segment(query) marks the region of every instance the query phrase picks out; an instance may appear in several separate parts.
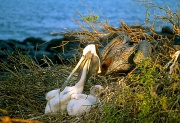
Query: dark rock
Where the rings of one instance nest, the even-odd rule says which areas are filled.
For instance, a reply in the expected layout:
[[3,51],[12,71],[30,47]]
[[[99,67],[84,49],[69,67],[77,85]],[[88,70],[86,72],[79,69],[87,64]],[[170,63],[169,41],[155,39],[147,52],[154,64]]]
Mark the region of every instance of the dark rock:
[[61,39],[53,39],[48,42],[45,51],[50,52],[55,56],[55,59],[56,63],[60,64],[63,63],[64,63],[74,56],[74,55],[78,53],[78,51],[77,50],[80,44],[78,41],[74,41],[77,39],[74,37],[65,37]]
[[54,64],[56,62],[53,54],[49,52],[45,51],[34,51],[29,53],[28,53],[30,57],[31,58],[39,64],[44,64],[43,58],[44,59],[48,60],[46,59],[48,59],[52,61]]
[[46,42],[47,41],[42,40],[41,38],[29,37],[30,38],[26,38],[23,42],[26,44],[30,43],[30,44],[34,45],[34,46],[38,44],[42,44]]
[[60,53],[66,53],[74,49],[77,49],[79,45],[79,42],[75,42],[74,39],[75,41],[75,37],[69,37],[71,38],[67,37],[65,37],[61,39],[53,39],[48,42],[46,49],[46,51],[52,52],[57,54]]
[[173,44],[176,45],[180,45],[180,36],[178,36],[176,35],[174,39],[174,40]]
[[19,52],[23,51],[27,51],[28,47],[21,42],[16,40],[10,39],[8,40],[0,40],[0,49],[3,51],[13,52],[11,53],[16,52],[21,51]]
[[165,26],[163,27],[162,28],[162,33],[174,34],[173,33],[173,28],[169,26]]
[[180,50],[180,36],[178,36],[176,35],[173,42],[173,46],[175,50]]
[[[0,56],[2,61],[7,61],[8,53],[11,54],[17,54],[19,53],[29,55],[29,57],[30,57],[39,64],[44,64],[45,60],[42,59],[45,59],[48,61],[52,61],[54,63],[61,64],[73,57],[78,52],[77,50],[79,46],[79,42],[78,41],[74,41],[75,39],[75,37],[65,37],[61,39],[53,39],[48,42],[45,41],[40,38],[28,37],[30,38],[28,38],[21,42],[16,40],[11,39],[7,40],[0,40]],[[67,41],[68,42],[67,44],[63,44],[63,41]],[[64,46],[64,47],[61,46],[65,45]]]
[[76,50],[71,50],[70,52],[64,53],[60,53],[61,56],[65,59],[69,59],[73,57],[73,55],[77,54],[78,51]]
[[[171,40],[173,39],[173,27],[168,26],[164,26],[163,28],[162,26],[162,29],[160,33],[158,34],[162,35],[163,38],[166,37]],[[159,37],[158,35],[157,37]]]
[[40,38],[31,37],[27,38],[22,42],[28,46],[31,46],[31,49],[34,48],[32,49],[37,51],[38,50],[45,50],[45,49],[47,45],[46,46],[46,41],[41,39],[41,38]]
[[9,45],[9,42],[4,40],[0,40],[0,50],[4,51],[7,50],[12,50],[12,47],[10,43]]

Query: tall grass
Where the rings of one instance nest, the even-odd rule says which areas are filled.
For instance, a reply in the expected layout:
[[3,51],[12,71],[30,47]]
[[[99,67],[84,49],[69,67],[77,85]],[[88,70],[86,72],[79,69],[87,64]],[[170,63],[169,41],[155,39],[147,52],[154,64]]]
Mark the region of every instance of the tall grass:
[[[156,33],[152,28],[130,27],[121,20],[122,28],[117,28],[108,26],[108,23],[97,22],[99,17],[96,15],[94,16],[82,16],[82,20],[92,28],[90,31],[80,24],[84,37],[80,39],[81,43],[89,39],[93,39],[102,46],[104,42],[109,42],[112,36],[116,35],[120,31],[126,32],[134,44],[144,39],[150,42],[155,46],[151,58],[143,60],[141,63],[138,63],[135,69],[125,76],[111,76],[113,75],[103,76],[93,75],[85,85],[84,93],[89,93],[89,88],[95,84],[100,84],[104,86],[105,90],[102,96],[100,97],[101,103],[98,107],[94,109],[89,113],[78,118],[72,117],[66,114],[62,115],[61,114],[53,115],[43,115],[46,103],[45,94],[49,91],[60,87],[72,70],[75,64],[63,65],[56,65],[45,59],[44,60],[48,67],[42,67],[27,56],[20,53],[16,54],[8,54],[7,62],[0,61],[0,73],[1,71],[0,80],[0,115],[3,116],[15,117],[23,119],[36,119],[40,121],[49,123],[70,122],[93,122],[91,123],[102,122],[113,123],[126,122],[130,123],[137,122],[160,122],[158,123],[167,122],[179,122],[180,116],[180,70],[178,62],[172,73],[171,77],[169,77],[169,69],[164,69],[165,64],[171,60],[171,56],[175,51],[172,47],[172,39],[168,38]],[[74,85],[76,81],[76,75],[74,75],[68,85]],[[95,24],[99,24],[98,28],[103,26],[105,32],[101,32],[96,28]],[[70,33],[66,33],[66,35],[81,35],[81,32],[72,32]],[[180,27],[175,26],[175,31]],[[152,35],[148,35],[150,30]],[[178,32],[173,33],[178,35]],[[74,21],[79,24],[75,19]]]

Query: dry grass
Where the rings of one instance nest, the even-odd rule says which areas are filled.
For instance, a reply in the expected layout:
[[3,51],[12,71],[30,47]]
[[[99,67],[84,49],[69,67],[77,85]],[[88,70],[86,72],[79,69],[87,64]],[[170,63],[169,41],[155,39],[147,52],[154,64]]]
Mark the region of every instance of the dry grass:
[[[89,89],[92,85],[97,84],[103,85],[105,88],[104,94],[100,97],[101,103],[98,107],[93,109],[90,113],[80,117],[71,117],[66,114],[62,115],[61,114],[51,115],[44,115],[44,111],[46,103],[45,94],[52,89],[60,88],[63,83],[77,62],[67,65],[55,65],[47,61],[48,67],[41,67],[25,55],[17,54],[9,54],[8,56],[9,62],[0,62],[0,69],[1,73],[0,80],[0,116],[8,116],[12,118],[18,118],[23,120],[18,122],[27,122],[22,119],[29,119],[47,123],[56,123],[63,122],[61,123],[76,122],[84,123],[107,122],[109,123],[120,122],[179,122],[180,116],[180,71],[179,64],[177,63],[170,78],[168,78],[169,69],[162,69],[171,59],[171,55],[176,52],[173,48],[172,42],[173,38],[164,37],[160,34],[155,33],[153,29],[149,28],[144,28],[140,26],[130,27],[123,21],[121,21],[122,28],[109,27],[106,23],[97,23],[105,30],[102,32],[95,28],[94,23],[85,22],[90,26],[92,31],[88,31],[84,26],[81,32],[69,32],[62,35],[71,36],[77,35],[80,39],[80,42],[86,44],[85,42],[94,42],[98,43],[100,47],[107,43],[121,31],[125,31],[131,39],[133,44],[135,44],[142,40],[146,40],[153,44],[153,49],[152,58],[148,59],[137,65],[135,69],[126,76],[122,76],[118,75],[114,76],[113,75],[103,76],[93,75],[85,85],[84,93],[89,93]],[[68,85],[75,85],[77,75],[74,75]],[[0,122],[6,121],[0,118]],[[175,30],[179,30],[176,25]],[[82,51],[81,48],[79,53],[80,55]],[[11,122],[16,122],[12,119]],[[77,24],[79,23],[75,20],[74,20]],[[178,61],[180,63],[179,58]]]
[[[140,64],[130,73],[126,77],[118,76],[101,76],[93,75],[87,83],[86,83],[84,92],[89,94],[89,88],[95,84],[101,84],[106,88],[101,98],[101,104],[97,108],[93,109],[90,113],[78,118],[68,116],[67,114],[62,115],[60,114],[50,116],[44,115],[43,116],[46,103],[45,94],[49,91],[53,89],[59,88],[66,79],[75,65],[59,65],[49,64],[49,66],[44,68],[38,65],[25,55],[17,54],[15,55],[9,54],[9,63],[5,62],[0,63],[2,73],[1,77],[0,96],[0,116],[10,116],[11,118],[32,119],[47,123],[68,122],[116,122],[120,121],[125,122],[140,122],[148,118],[149,121],[161,122],[176,121],[179,117],[179,95],[180,85],[179,67],[174,71],[171,79],[168,79],[168,70],[164,71],[163,67],[171,58],[169,54],[171,54],[175,52],[171,46],[169,38],[162,38],[160,39],[156,39],[159,42],[155,45],[151,61],[146,61],[142,64]],[[151,35],[144,35],[147,37],[142,37],[145,32],[140,29],[131,28],[124,24],[119,30],[124,30],[130,37],[134,39],[134,33],[139,33],[138,40],[133,42],[138,42],[141,38],[145,38],[153,43],[152,38],[154,39]],[[75,74],[68,85],[74,85],[76,81],[76,76]],[[149,110],[147,113],[144,111]]]

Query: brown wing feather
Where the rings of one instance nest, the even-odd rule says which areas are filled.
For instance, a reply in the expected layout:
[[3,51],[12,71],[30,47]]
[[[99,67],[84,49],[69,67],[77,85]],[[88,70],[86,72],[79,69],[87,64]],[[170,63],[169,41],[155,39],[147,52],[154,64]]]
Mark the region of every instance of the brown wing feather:
[[114,38],[104,49],[102,52],[102,59],[106,60],[104,59],[108,58],[109,55],[107,54],[113,55],[112,52],[113,54],[112,49],[114,49],[118,44],[118,46],[123,45],[121,46],[126,45],[124,44],[128,42],[128,38],[124,33],[120,33],[118,37]]
[[107,70],[106,74],[110,74],[114,72],[129,72],[134,66],[133,60],[132,58],[134,54],[134,51],[135,53],[137,47],[135,46],[133,47],[127,48],[124,50],[122,51],[124,52],[118,52],[116,53],[118,54],[114,55],[113,60],[109,66],[108,70]]
[[111,41],[104,49],[102,53],[103,62],[102,67],[102,73],[105,74],[110,74],[114,72],[126,72],[130,71],[133,67],[134,66],[133,57],[135,51],[137,50],[137,46],[130,47],[129,44],[130,40],[124,33],[120,33],[120,35]]

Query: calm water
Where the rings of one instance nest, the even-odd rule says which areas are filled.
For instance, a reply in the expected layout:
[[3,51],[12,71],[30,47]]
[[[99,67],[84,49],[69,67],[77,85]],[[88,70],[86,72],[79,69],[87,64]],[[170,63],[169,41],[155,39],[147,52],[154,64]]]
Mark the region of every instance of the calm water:
[[[62,31],[63,27],[71,29],[76,29],[79,27],[71,20],[74,19],[80,20],[79,15],[75,11],[75,10],[79,12],[84,16],[92,13],[100,15],[100,20],[105,21],[105,19],[108,19],[110,25],[118,27],[119,25],[120,19],[123,19],[126,23],[131,24],[140,24],[144,22],[145,18],[145,8],[133,2],[138,0],[89,0],[85,1],[86,5],[83,4],[83,0],[43,0],[0,0],[0,39],[12,39],[23,40],[26,38],[31,36],[36,37],[40,37],[46,40],[49,40],[55,37],[50,35],[50,32],[55,31]],[[152,0],[155,4],[159,5],[164,6],[168,4],[173,11],[177,8],[175,4],[179,2],[179,0]],[[152,16],[155,12],[155,14],[162,13],[161,11],[157,11],[153,10],[151,12]]]

